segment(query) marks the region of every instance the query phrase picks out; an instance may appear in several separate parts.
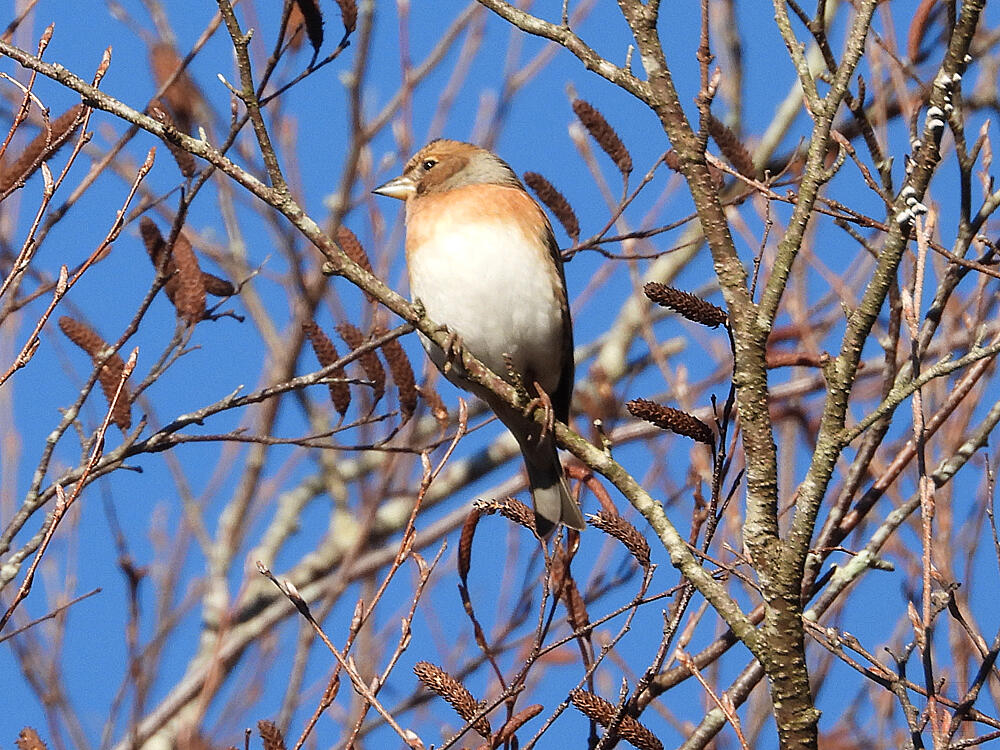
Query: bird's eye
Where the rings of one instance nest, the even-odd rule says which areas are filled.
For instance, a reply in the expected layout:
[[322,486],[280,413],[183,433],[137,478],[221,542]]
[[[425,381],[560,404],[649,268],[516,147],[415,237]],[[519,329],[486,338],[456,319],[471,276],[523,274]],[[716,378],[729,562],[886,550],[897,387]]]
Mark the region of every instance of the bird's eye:
[[422,166],[425,171],[428,171],[434,167],[438,162],[434,159],[427,159],[422,162]]

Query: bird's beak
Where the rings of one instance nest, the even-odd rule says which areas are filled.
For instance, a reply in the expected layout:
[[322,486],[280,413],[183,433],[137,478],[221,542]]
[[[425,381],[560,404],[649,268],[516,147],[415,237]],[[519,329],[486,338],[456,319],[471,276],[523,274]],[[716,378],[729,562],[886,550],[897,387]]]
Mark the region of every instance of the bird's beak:
[[374,189],[373,193],[402,200],[406,200],[416,194],[416,186],[411,178],[404,175],[395,178]]

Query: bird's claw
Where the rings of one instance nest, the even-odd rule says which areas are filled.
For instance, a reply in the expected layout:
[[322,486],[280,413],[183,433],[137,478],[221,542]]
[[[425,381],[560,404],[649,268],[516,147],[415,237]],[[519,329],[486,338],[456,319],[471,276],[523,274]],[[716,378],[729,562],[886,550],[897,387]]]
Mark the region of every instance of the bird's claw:
[[445,361],[442,369],[443,373],[447,375],[453,368],[456,359],[460,359],[463,346],[461,337],[458,333],[447,328],[443,327],[447,334],[446,340],[442,348],[445,356]]
[[515,366],[511,355],[506,352],[502,354],[505,366],[506,379],[514,388],[517,394],[518,403],[524,404],[529,402],[530,396],[524,384],[521,374]]
[[524,415],[531,419],[534,411],[539,408],[543,409],[544,417],[539,440],[543,440],[550,432],[554,431],[555,418],[554,413],[554,409],[549,396],[545,390],[535,381],[533,385],[538,395],[527,403],[524,408]]

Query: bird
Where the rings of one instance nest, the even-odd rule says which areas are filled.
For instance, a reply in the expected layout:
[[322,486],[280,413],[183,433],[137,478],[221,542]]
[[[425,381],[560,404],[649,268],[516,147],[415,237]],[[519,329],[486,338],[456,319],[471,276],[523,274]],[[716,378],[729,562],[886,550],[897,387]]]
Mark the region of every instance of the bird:
[[[487,149],[457,140],[437,139],[424,146],[408,161],[401,175],[374,189],[373,193],[405,201],[405,251],[411,296],[431,320],[446,327],[468,352],[505,380],[528,391],[540,388],[539,399],[557,420],[568,422],[574,380],[573,331],[561,258],[548,217],[505,161]],[[579,531],[586,527],[579,505],[571,498],[551,429],[546,429],[519,408],[513,407],[487,389],[464,378],[460,364],[424,336],[420,338],[430,358],[450,382],[480,397],[515,437],[522,453],[534,506],[536,530],[544,539],[560,523]]]

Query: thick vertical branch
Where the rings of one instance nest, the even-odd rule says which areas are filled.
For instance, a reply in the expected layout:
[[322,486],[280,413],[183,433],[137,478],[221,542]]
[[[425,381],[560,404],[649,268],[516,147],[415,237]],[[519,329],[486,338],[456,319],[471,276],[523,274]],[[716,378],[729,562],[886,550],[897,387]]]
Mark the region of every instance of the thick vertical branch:
[[[839,456],[844,446],[840,434],[846,420],[849,395],[856,378],[863,347],[869,336],[894,280],[909,238],[912,221],[906,200],[911,196],[922,199],[941,158],[938,143],[940,130],[936,136],[929,116],[921,143],[914,155],[914,166],[907,182],[896,199],[888,236],[860,303],[850,316],[840,352],[827,370],[828,392],[812,461],[805,479],[799,489],[796,509],[788,542],[788,561],[797,572],[804,565],[814,529],[815,520]],[[947,54],[935,79],[929,107],[938,107],[943,111],[950,98],[950,85],[966,70],[968,53],[985,0],[973,0],[963,4],[959,20],[952,33]]]

